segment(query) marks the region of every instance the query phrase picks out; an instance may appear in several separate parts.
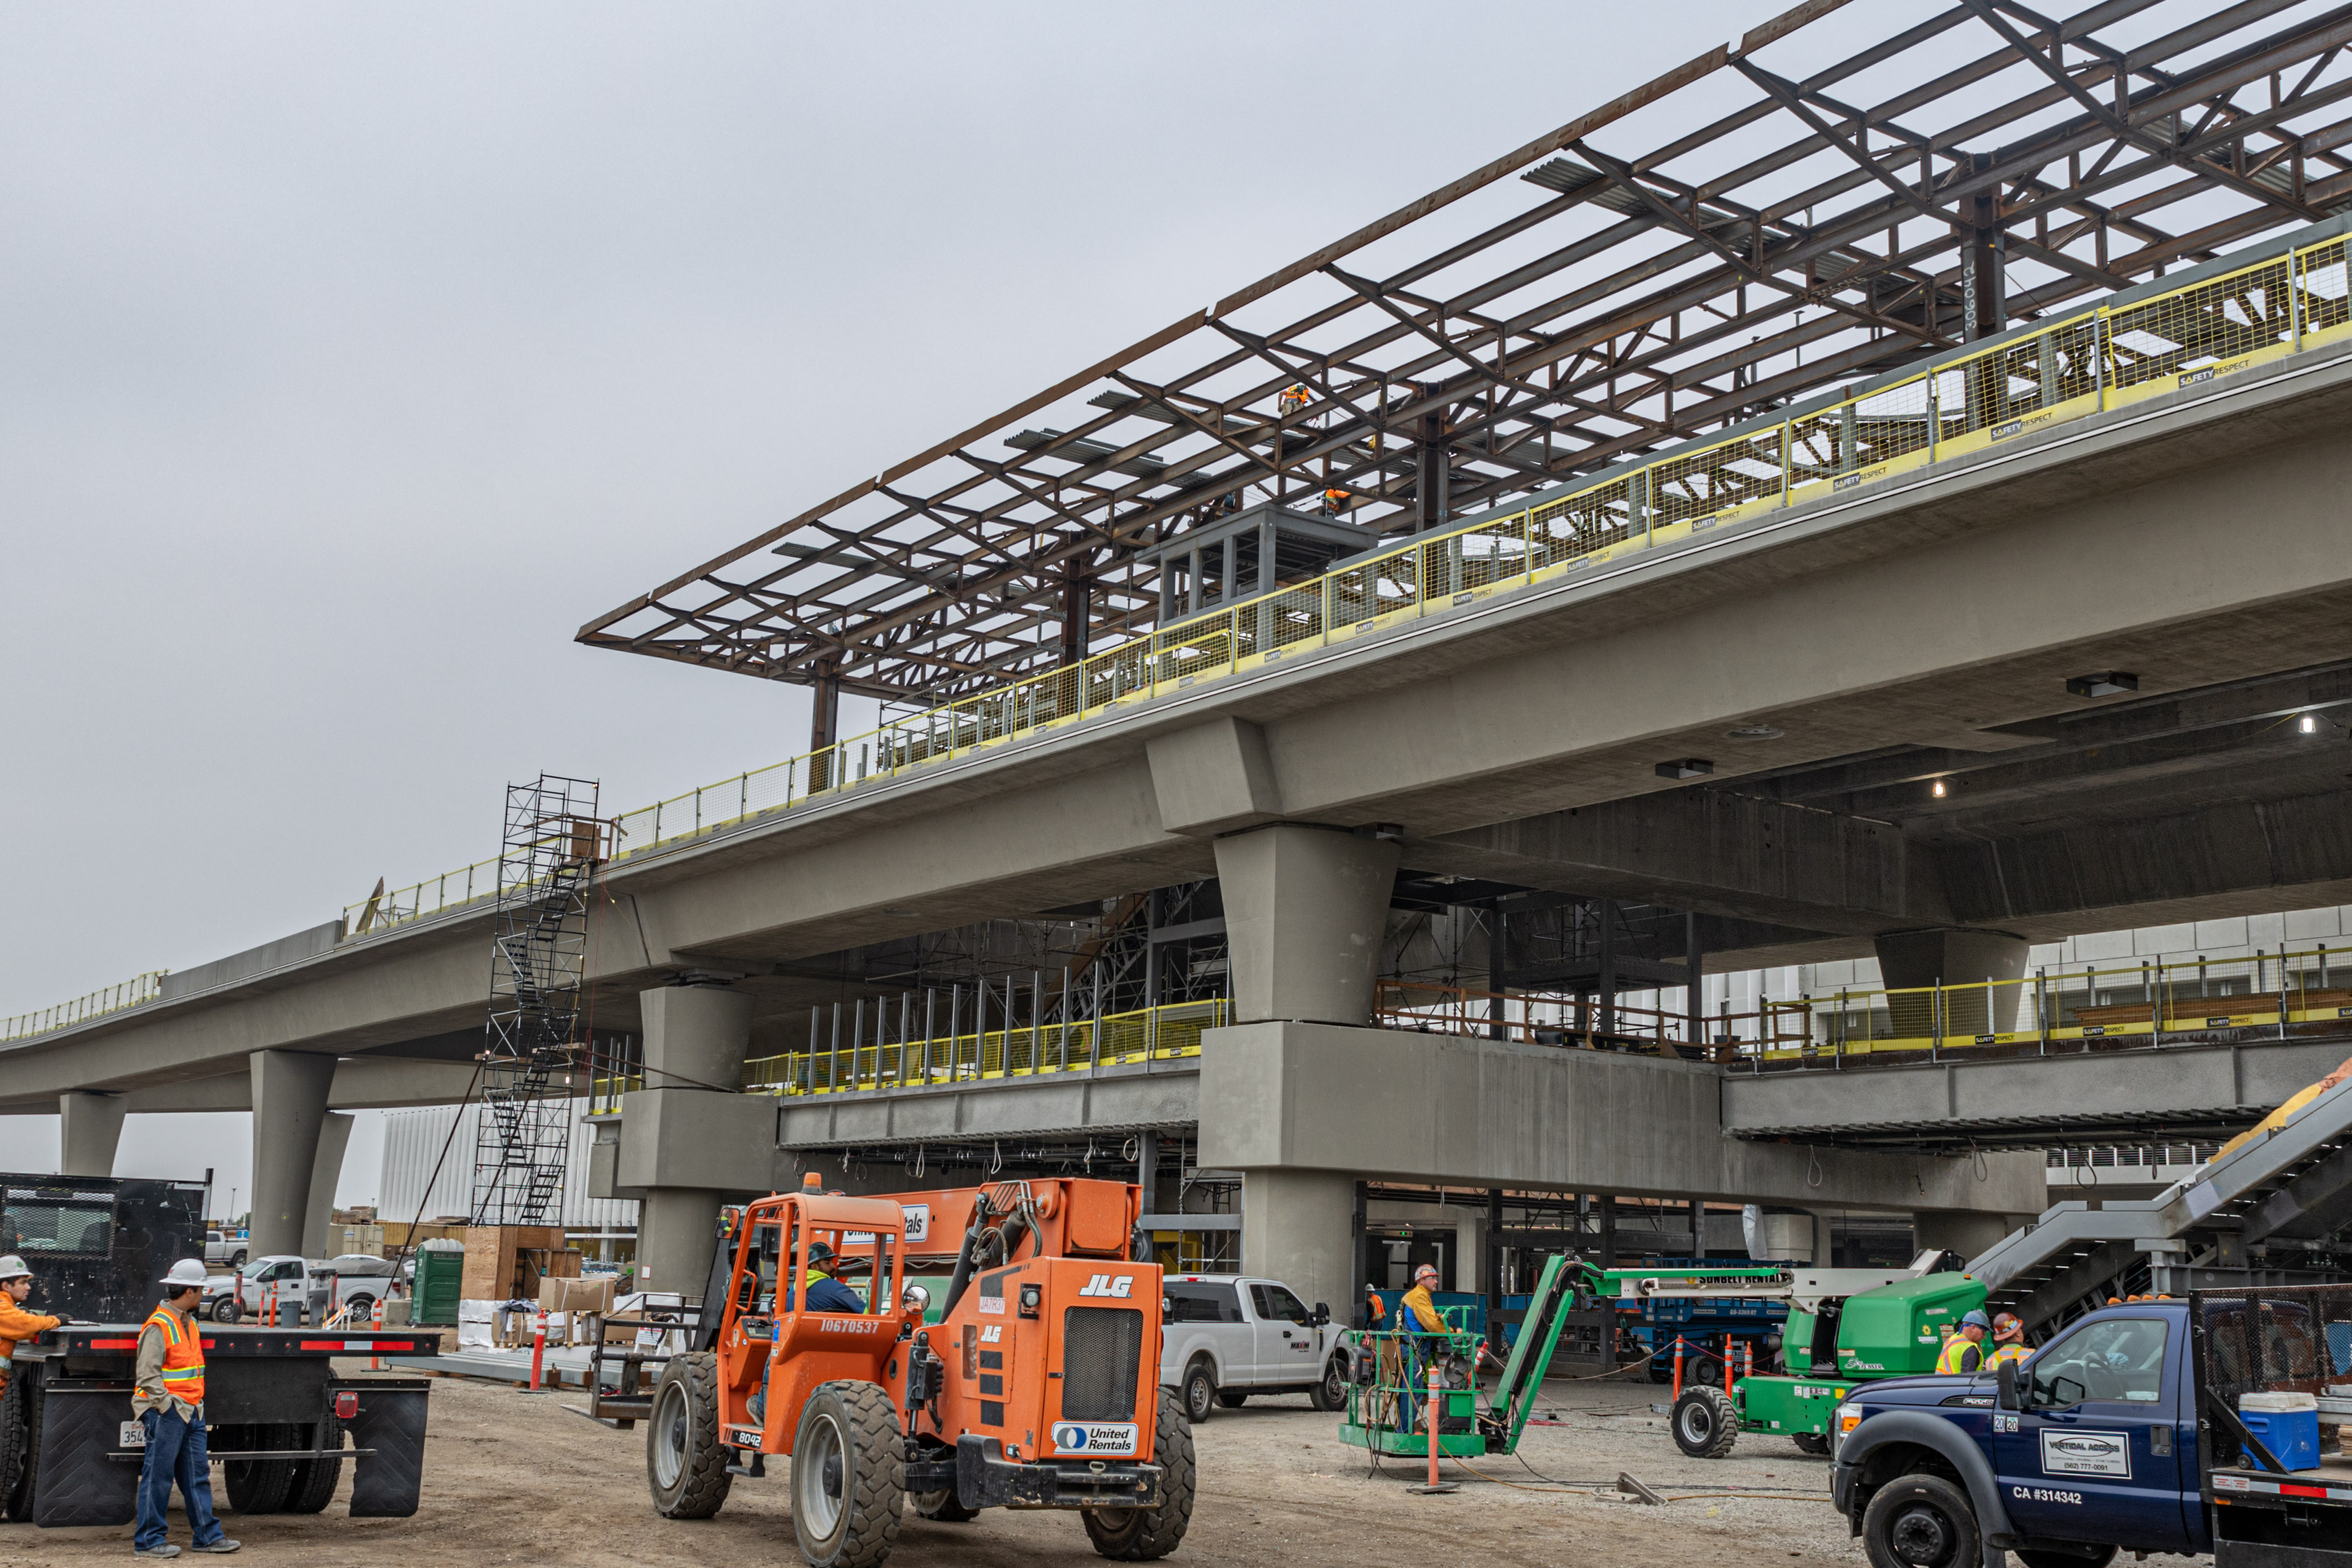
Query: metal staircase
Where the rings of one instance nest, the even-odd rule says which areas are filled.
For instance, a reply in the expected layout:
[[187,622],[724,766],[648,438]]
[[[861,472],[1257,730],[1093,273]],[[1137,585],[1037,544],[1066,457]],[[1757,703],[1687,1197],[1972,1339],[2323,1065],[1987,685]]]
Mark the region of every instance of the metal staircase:
[[1970,1262],[1968,1269],[1987,1284],[1991,1305],[2017,1312],[2031,1330],[2058,1326],[2113,1297],[2151,1292],[2179,1295],[2194,1289],[2327,1281],[2352,1276],[2352,1241],[2342,1234],[2352,1226],[2352,1080],[2324,1092],[2283,1126],[2250,1141],[2149,1200],[2110,1202],[2095,1208],[2084,1200],[2060,1203]]
[[571,1069],[586,1057],[581,1013],[588,889],[604,849],[595,783],[542,774],[534,784],[509,786],[499,881],[493,972],[481,1080],[483,1114],[478,1119],[473,1215],[477,1226],[541,1225],[561,1215],[562,1188],[572,1132]]

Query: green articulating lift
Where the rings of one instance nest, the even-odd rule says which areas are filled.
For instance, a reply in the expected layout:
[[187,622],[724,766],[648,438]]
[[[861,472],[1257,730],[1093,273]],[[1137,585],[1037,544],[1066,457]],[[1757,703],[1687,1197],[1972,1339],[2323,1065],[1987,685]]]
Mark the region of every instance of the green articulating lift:
[[1742,1431],[1789,1436],[1807,1453],[1826,1454],[1836,1406],[1858,1383],[1934,1372],[1946,1338],[1968,1311],[1984,1307],[1987,1287],[1968,1274],[1943,1269],[1944,1254],[1930,1251],[1902,1270],[1757,1266],[1673,1269],[1601,1268],[1579,1261],[1582,1289],[1594,1302],[1634,1306],[1644,1299],[1703,1298],[1784,1300],[1790,1309],[1781,1343],[1782,1372],[1754,1373],[1734,1380],[1728,1390],[1712,1384],[1684,1386],[1671,1407],[1670,1429],[1679,1448],[1693,1458],[1727,1457]]
[[1468,1308],[1445,1309],[1449,1330],[1443,1334],[1380,1330],[1360,1333],[1340,1438],[1381,1456],[1427,1458],[1427,1369],[1433,1358],[1440,1370],[1442,1385],[1436,1441],[1440,1457],[1469,1458],[1513,1452],[1529,1417],[1576,1294],[1571,1258],[1556,1255],[1546,1260],[1500,1379],[1489,1392],[1477,1389],[1475,1373],[1485,1342],[1465,1324]]

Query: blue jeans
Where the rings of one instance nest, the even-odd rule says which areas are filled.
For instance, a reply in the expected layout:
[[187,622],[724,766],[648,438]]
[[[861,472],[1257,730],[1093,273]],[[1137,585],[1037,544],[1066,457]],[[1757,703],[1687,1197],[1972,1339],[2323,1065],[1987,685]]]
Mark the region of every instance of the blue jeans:
[[173,1412],[151,1411],[142,1414],[146,1437],[139,1490],[134,1547],[149,1550],[165,1543],[167,1507],[175,1479],[180,1488],[193,1531],[193,1544],[203,1547],[223,1539],[223,1528],[215,1517],[209,1477],[205,1424],[200,1415],[191,1421]]

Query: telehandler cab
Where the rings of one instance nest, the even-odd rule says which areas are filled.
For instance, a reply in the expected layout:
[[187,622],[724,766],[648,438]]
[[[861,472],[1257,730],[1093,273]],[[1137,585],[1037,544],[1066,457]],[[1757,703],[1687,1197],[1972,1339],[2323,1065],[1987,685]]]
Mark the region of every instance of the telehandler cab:
[[[648,1477],[656,1508],[667,1518],[707,1518],[719,1510],[736,1477],[762,1477],[770,1456],[790,1456],[794,1535],[814,1568],[876,1568],[897,1540],[904,1500],[927,1520],[961,1523],[988,1506],[1076,1509],[1096,1551],[1115,1560],[1150,1561],[1175,1550],[1188,1525],[1194,1487],[1192,1435],[1173,1393],[1160,1390],[1161,1269],[1129,1260],[1140,1191],[1124,1184],[1060,1178],[859,1199],[822,1193],[813,1173],[806,1190],[750,1204],[711,1278],[721,1309],[706,1302],[704,1348],[670,1358],[653,1395],[647,1443]],[[814,1263],[864,1295],[864,1312],[811,1310]],[[926,1263],[952,1263],[934,1322],[927,1287],[910,1278]]]

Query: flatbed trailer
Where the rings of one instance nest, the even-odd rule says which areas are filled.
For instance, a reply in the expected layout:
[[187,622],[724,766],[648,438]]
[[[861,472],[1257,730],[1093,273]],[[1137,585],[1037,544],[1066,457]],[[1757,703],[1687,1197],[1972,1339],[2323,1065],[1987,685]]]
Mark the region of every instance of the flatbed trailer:
[[[332,1499],[342,1462],[356,1465],[349,1511],[352,1517],[406,1517],[419,1506],[429,1379],[338,1374],[333,1358],[436,1354],[437,1343],[404,1331],[281,1330],[202,1325],[206,1370],[205,1425],[209,1457],[224,1468],[224,1506],[243,1514],[322,1511]],[[48,1527],[124,1524],[133,1520],[144,1433],[131,1405],[139,1323],[74,1324],[50,1331],[17,1348],[0,1405],[0,1479],[6,1483],[7,1519]]]
[[[119,1525],[133,1520],[144,1433],[131,1405],[138,1340],[146,1317],[162,1296],[161,1277],[175,1259],[204,1256],[201,1184],[0,1173],[0,1253],[20,1252],[35,1272],[37,1292],[26,1310],[74,1320],[16,1345],[0,1402],[0,1510],[8,1521],[47,1526]],[[438,1353],[438,1336],[405,1330],[243,1327],[198,1322],[205,1361],[207,1451],[224,1471],[215,1500],[238,1513],[321,1512],[332,1499],[343,1462],[356,1466],[350,1511],[353,1517],[405,1517],[418,1509],[429,1379],[337,1373],[334,1358],[423,1356]]]

